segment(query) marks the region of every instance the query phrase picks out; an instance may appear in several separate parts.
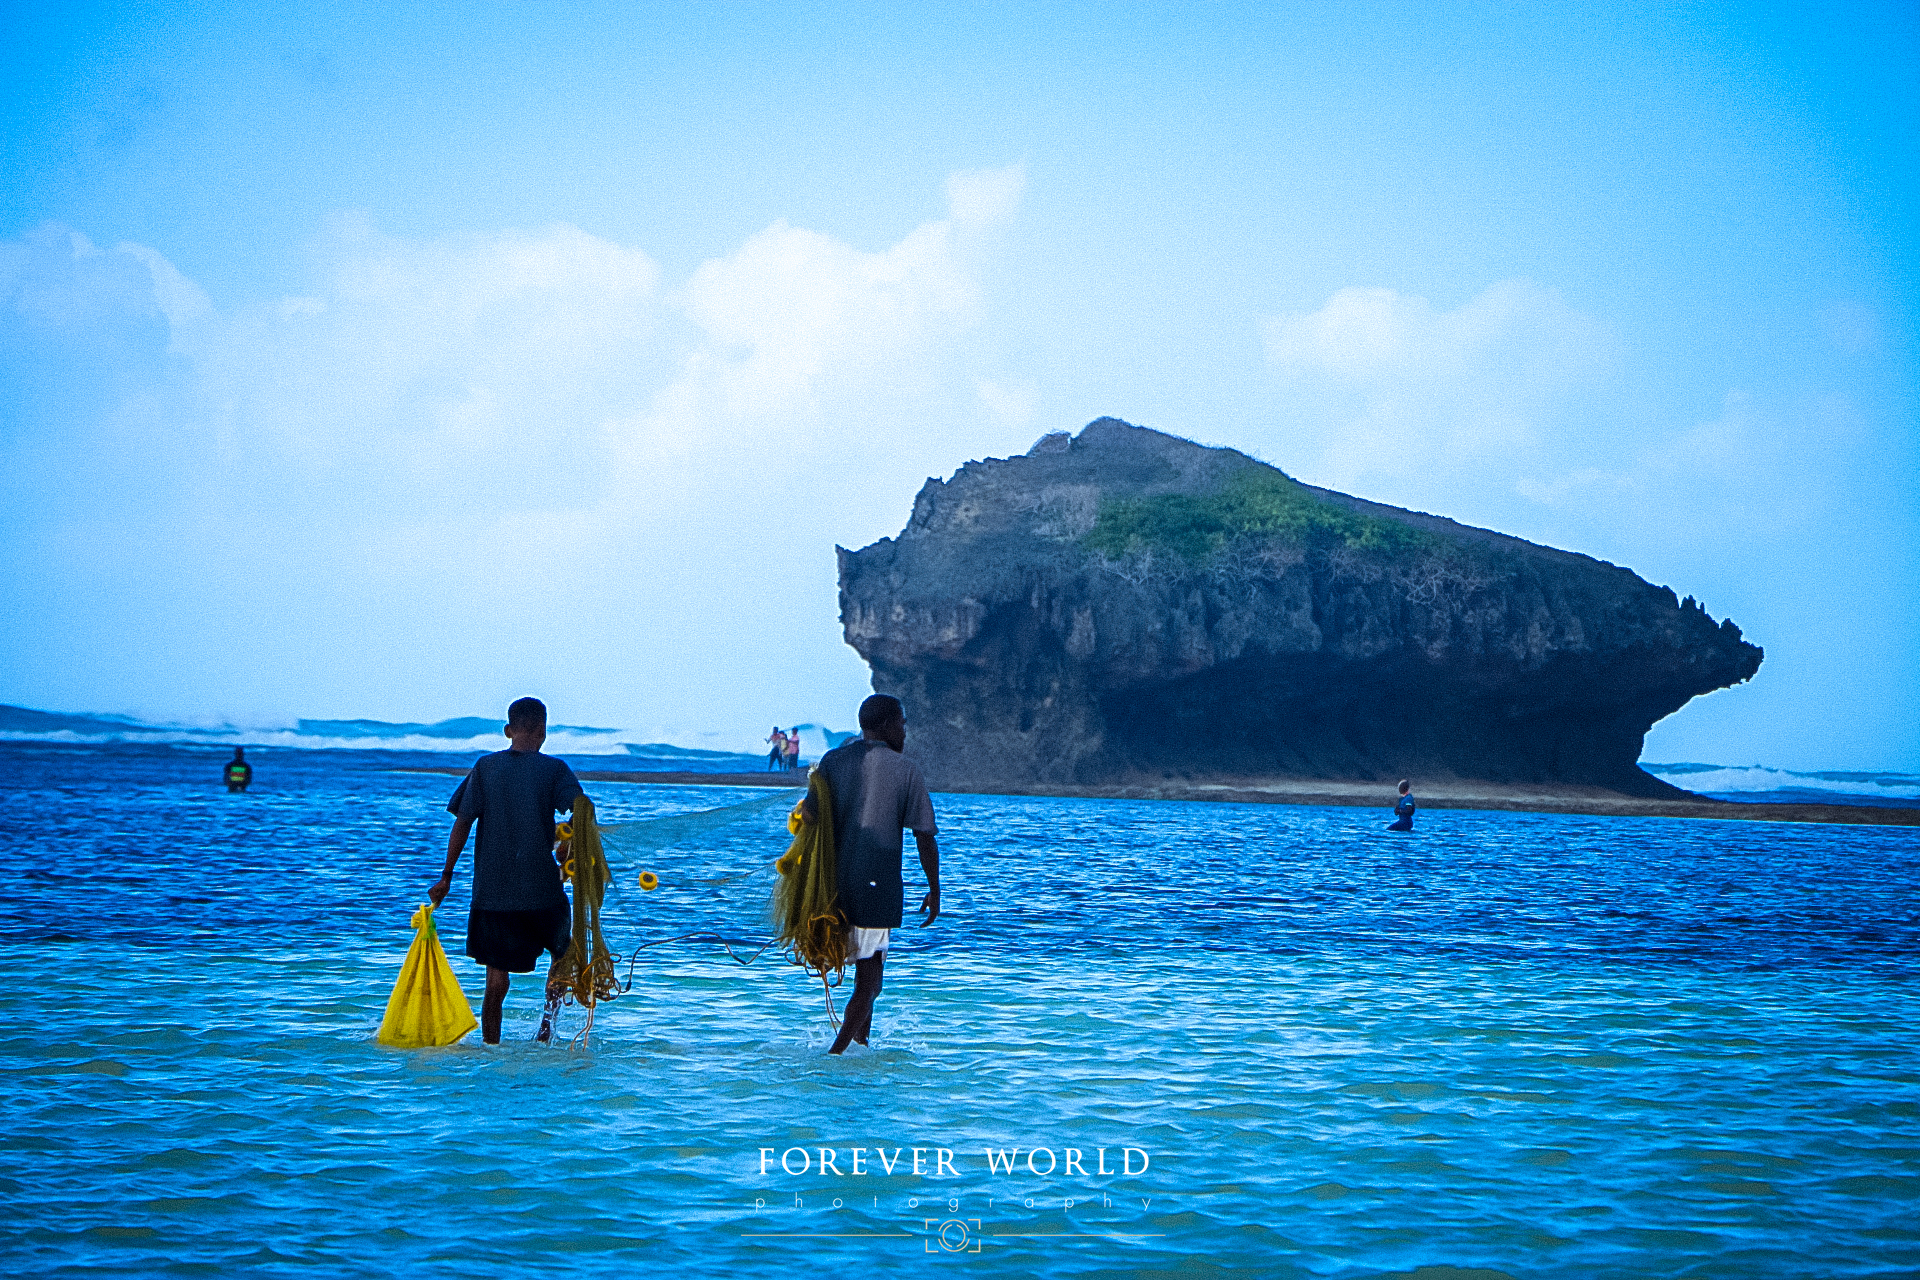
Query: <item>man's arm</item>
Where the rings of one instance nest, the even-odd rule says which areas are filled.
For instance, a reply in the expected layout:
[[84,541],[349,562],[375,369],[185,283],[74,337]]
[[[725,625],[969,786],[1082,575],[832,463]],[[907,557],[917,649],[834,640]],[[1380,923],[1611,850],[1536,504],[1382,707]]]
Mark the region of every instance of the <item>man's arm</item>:
[[442,877],[429,888],[429,899],[437,907],[450,891],[452,873],[465,846],[475,819],[469,816],[457,817],[449,836],[447,855]]
[[930,925],[938,917],[940,904],[939,855],[935,833],[914,832],[922,868],[930,887],[919,908],[927,913],[923,926]]

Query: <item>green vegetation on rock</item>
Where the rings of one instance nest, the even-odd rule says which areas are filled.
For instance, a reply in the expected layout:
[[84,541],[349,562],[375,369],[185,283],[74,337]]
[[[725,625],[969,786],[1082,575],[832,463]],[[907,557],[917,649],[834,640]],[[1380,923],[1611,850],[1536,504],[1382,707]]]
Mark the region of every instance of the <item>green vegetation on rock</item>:
[[1215,493],[1203,496],[1177,494],[1102,502],[1093,528],[1082,539],[1084,546],[1116,559],[1142,551],[1175,554],[1193,563],[1201,562],[1241,539],[1274,540],[1313,547],[1339,547],[1395,553],[1427,548],[1433,541],[1431,535],[1397,521],[1360,513],[1321,498],[1274,468],[1250,465],[1233,474]]

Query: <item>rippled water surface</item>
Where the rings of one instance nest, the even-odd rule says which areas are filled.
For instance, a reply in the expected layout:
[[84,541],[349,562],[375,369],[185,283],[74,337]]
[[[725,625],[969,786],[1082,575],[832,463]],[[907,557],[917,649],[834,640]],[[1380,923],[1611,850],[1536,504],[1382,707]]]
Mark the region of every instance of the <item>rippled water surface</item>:
[[[883,1274],[1640,1277],[1896,1276],[1920,1272],[1920,838],[1911,830],[1428,811],[1414,837],[1388,835],[1383,810],[940,796],[946,911],[934,928],[897,933],[871,1050],[831,1060],[821,987],[769,955],[743,968],[710,941],[643,949],[632,993],[601,1009],[589,1048],[534,1047],[535,978],[516,979],[503,1046],[398,1052],[372,1042],[419,900],[443,857],[451,777],[390,771],[414,759],[369,752],[259,752],[253,793],[230,797],[214,783],[223,754],[187,748],[0,745],[0,921],[11,1037],[0,1052],[0,1252],[14,1273],[494,1274],[515,1263],[591,1272],[659,1265],[746,1276],[869,1263]],[[766,871],[786,843],[778,806],[651,853],[618,855],[608,927],[617,947],[698,930],[760,940]],[[590,783],[605,822],[649,819],[739,802],[753,792]],[[465,870],[442,921],[458,974],[477,1003],[480,971],[459,953]],[[643,866],[662,876],[654,894],[632,888]]]

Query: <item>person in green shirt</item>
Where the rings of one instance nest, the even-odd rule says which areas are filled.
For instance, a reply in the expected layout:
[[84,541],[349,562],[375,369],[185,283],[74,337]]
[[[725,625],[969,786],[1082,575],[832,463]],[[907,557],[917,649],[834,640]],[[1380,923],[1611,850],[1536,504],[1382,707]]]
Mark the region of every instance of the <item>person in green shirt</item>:
[[244,748],[236,747],[231,761],[224,768],[224,779],[229,793],[240,793],[246,791],[251,781],[253,771],[244,758]]

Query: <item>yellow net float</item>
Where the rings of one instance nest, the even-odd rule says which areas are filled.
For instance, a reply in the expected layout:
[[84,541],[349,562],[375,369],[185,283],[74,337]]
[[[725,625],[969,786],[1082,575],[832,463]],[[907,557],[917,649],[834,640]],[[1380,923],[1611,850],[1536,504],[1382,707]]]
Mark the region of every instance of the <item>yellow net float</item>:
[[659,885],[659,878],[652,871],[642,871],[638,878],[639,887],[644,891],[651,891]]
[[573,834],[573,828],[571,822],[562,822],[556,825],[556,839],[563,841],[571,841]]

